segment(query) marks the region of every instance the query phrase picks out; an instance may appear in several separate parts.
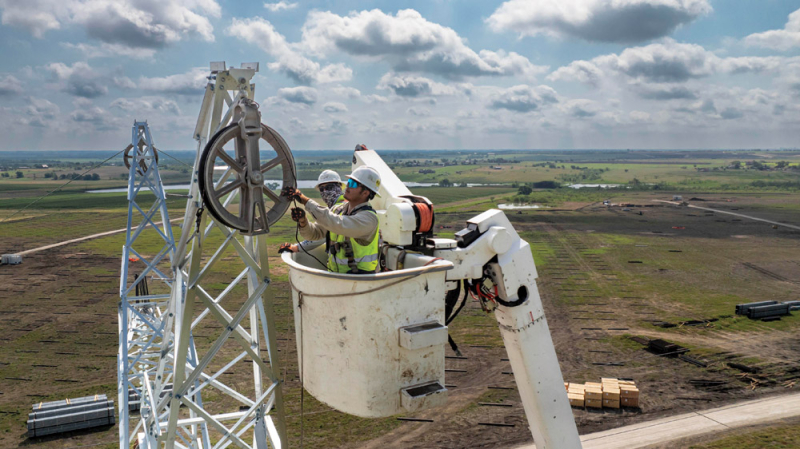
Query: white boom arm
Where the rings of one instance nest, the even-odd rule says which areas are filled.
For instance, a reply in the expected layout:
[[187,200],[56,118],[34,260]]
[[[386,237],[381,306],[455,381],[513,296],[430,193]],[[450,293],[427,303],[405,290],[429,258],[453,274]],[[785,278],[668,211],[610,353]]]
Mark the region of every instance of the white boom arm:
[[[521,239],[504,213],[499,210],[491,209],[467,221],[467,228],[456,233],[456,240],[430,239],[424,248],[416,247],[408,248],[427,252],[453,263],[454,269],[447,272],[447,280],[479,279],[487,275],[497,287],[497,296],[501,299],[494,310],[534,440],[537,448],[571,449],[582,447],[563,383],[563,379],[536,283],[537,273],[529,244]],[[397,253],[403,250],[392,247],[419,242],[418,220],[411,205],[414,196],[378,154],[371,150],[355,151],[353,158],[353,167],[367,165],[377,170],[381,176],[380,196],[370,202],[379,215],[382,238],[391,247],[386,252],[389,266],[397,263]],[[414,255],[404,254],[405,260]]]

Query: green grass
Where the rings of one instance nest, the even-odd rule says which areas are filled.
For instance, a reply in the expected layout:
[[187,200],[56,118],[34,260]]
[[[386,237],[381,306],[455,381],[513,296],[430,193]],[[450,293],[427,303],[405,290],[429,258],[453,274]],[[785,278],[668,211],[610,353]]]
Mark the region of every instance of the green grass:
[[790,424],[784,424],[756,430],[744,430],[731,432],[730,434],[715,441],[707,443],[691,445],[689,449],[792,449],[800,447],[800,423],[792,423]]

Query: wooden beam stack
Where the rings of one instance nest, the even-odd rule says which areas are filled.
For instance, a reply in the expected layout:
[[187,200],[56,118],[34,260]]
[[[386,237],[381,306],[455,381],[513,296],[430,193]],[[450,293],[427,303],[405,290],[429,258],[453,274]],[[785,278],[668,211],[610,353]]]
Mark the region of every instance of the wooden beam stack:
[[585,384],[575,383],[565,383],[565,387],[571,407],[605,408],[618,409],[622,407],[639,407],[639,391],[633,381],[621,380],[614,378],[601,378],[601,382],[586,382]]

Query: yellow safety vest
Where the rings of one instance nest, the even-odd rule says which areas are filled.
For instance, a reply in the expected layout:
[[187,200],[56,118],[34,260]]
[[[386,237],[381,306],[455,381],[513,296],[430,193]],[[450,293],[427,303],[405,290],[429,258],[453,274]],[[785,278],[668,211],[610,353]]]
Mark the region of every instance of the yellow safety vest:
[[[374,273],[378,267],[379,245],[379,225],[369,242],[365,245],[361,245],[354,239],[331,232],[329,232],[327,238],[328,260],[328,269],[333,272],[341,273],[362,274]],[[355,213],[365,212],[369,213],[378,214],[369,206],[356,209]],[[341,216],[344,212],[344,207],[340,207],[337,213]]]

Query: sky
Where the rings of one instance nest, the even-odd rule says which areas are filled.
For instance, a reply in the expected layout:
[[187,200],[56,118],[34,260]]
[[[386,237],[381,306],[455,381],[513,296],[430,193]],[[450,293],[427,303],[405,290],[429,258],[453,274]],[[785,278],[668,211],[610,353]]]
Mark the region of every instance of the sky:
[[351,149],[360,142],[374,149],[718,149],[797,148],[800,135],[800,8],[798,0],[481,0],[256,2],[245,0],[0,0],[0,150],[119,150],[127,145],[133,120],[148,120],[157,147],[167,150],[194,150],[192,136],[211,61],[226,61],[229,67],[245,62],[260,62],[260,70],[253,79],[264,122],[279,132],[294,150]]

